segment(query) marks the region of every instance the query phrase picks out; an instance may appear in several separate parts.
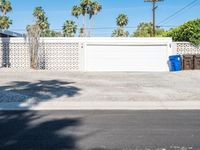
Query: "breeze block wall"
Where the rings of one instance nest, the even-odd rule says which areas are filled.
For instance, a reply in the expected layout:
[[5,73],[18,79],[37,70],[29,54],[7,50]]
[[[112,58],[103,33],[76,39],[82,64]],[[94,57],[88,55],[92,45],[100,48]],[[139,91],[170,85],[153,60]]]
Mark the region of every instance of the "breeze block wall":
[[77,42],[64,42],[54,41],[48,40],[50,41],[43,41],[41,44],[39,52],[39,69],[49,70],[74,71],[79,71],[80,69],[80,63],[79,47],[79,43]]
[[[79,71],[80,69],[80,56],[80,43],[75,41],[69,41],[65,38],[41,38],[39,51],[38,56],[39,59],[38,62],[39,69],[44,70],[51,70],[70,71]],[[0,68],[22,69],[30,69],[30,64],[29,45],[26,38],[2,38],[0,41]]]
[[2,38],[4,39],[0,39],[0,68],[5,68],[22,69],[26,69],[30,68],[30,59],[28,45],[25,41],[26,40],[19,38],[21,39],[16,38],[18,39]]
[[196,45],[188,42],[176,42],[172,45],[174,45],[173,49],[175,49],[177,53],[182,54],[180,55],[187,54],[200,54],[200,45]]

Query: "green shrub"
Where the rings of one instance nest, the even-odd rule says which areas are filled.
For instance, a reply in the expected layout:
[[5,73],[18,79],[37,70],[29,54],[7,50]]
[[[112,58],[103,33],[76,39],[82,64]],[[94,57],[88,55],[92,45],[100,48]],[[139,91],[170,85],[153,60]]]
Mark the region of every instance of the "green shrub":
[[168,37],[172,37],[174,41],[179,41],[190,42],[194,44],[200,44],[200,19],[195,19],[197,20],[193,20],[189,21],[178,27],[173,29],[170,29],[170,30],[166,32],[164,36]]

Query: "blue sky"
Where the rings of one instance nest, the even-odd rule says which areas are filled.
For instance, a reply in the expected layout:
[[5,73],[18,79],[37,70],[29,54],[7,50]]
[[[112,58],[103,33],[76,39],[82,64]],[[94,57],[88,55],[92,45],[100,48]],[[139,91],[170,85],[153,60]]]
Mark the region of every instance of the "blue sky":
[[[33,23],[34,19],[32,15],[33,9],[37,6],[42,6],[45,10],[52,28],[53,29],[61,30],[63,23],[66,19],[72,19],[80,24],[82,23],[81,18],[79,21],[75,18],[71,16],[71,9],[73,5],[79,4],[80,0],[56,0],[58,1],[50,0],[10,0],[12,4],[13,10],[9,15],[13,21],[13,24],[10,29],[19,32],[24,32],[26,25]],[[134,28],[141,22],[145,21],[146,22],[152,20],[152,14],[151,10],[152,6],[151,3],[144,3],[144,0],[98,0],[103,6],[102,11],[96,16],[94,26],[95,28],[110,27],[116,27],[115,20],[119,13],[126,13],[129,19],[129,22],[127,30],[131,33],[135,30]],[[157,23],[166,18],[189,3],[194,0],[166,0],[157,4],[159,6],[157,10]],[[193,5],[186,9],[181,13],[169,21],[161,25],[168,26],[168,25],[172,26],[176,26],[181,24],[185,22],[190,19],[200,18],[200,12],[199,14],[200,4],[200,0],[199,0]],[[110,29],[99,29],[94,31],[94,36],[110,36],[113,29],[109,28]]]

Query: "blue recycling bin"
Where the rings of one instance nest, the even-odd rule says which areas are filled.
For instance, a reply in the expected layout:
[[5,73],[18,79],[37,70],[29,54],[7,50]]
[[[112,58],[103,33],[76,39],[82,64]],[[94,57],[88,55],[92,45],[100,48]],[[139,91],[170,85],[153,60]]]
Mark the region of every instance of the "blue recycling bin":
[[174,56],[169,56],[169,67],[171,72],[181,71],[182,69],[182,60],[181,55],[172,55]]

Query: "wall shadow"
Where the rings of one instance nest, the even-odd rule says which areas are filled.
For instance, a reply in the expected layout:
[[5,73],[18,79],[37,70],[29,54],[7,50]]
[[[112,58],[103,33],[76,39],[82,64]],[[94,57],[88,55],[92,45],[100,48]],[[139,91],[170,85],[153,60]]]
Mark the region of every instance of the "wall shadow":
[[[20,150],[54,150],[75,149],[79,149],[76,143],[78,139],[75,135],[68,133],[71,127],[77,127],[81,125],[81,118],[62,118],[64,119],[51,118],[51,116],[48,116],[48,113],[40,114],[38,112],[30,111],[0,111],[0,149],[5,150],[15,150],[13,149]],[[66,134],[62,134],[61,130],[62,131]]]
[[1,38],[2,46],[2,56],[1,56],[2,58],[2,62],[1,67],[4,68],[10,68],[11,64],[10,63],[10,38],[8,37],[6,38]]
[[75,82],[67,82],[59,80],[40,80],[35,82],[19,81],[14,81],[9,83],[4,86],[0,86],[0,103],[14,102],[18,102],[22,103],[25,102],[29,102],[36,105],[40,102],[45,101],[49,101],[58,98],[63,97],[63,99],[67,101],[67,97],[73,97],[80,94],[81,89],[75,86]]
[[45,44],[43,40],[42,41],[40,44],[38,51],[38,69],[41,70],[45,70],[46,68],[46,59]]

